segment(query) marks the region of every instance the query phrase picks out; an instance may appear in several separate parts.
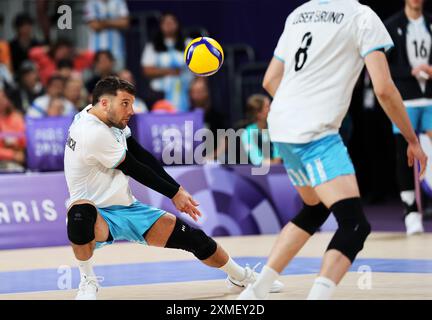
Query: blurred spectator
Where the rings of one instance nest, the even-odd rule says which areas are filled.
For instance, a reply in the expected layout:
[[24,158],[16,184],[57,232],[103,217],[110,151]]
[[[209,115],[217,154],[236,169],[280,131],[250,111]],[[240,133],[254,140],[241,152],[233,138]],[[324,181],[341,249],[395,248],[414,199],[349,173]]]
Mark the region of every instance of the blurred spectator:
[[2,39],[0,39],[0,64],[5,66],[8,70],[10,73],[12,70],[11,55],[10,51],[10,47],[8,42]]
[[141,65],[145,76],[151,80],[150,85],[151,89],[164,93],[164,98],[172,103],[176,107],[178,111],[189,111],[188,87],[193,77],[191,72],[186,69],[183,58],[185,46],[185,41],[177,18],[173,14],[167,13],[162,16],[160,23],[160,27],[152,42],[146,44],[141,59]]
[[[135,100],[133,106],[133,108],[135,113],[143,113],[148,112],[148,108],[146,104],[140,97],[136,96],[135,95]],[[118,73],[118,77],[123,80],[125,80],[135,85],[135,80],[132,73],[129,70],[125,69]]]
[[40,46],[32,48],[29,53],[30,59],[35,62],[38,67],[40,79],[45,86],[49,79],[57,70],[57,64],[62,60],[69,60],[73,61],[73,67],[74,71],[80,72],[87,68],[91,67],[93,61],[94,53],[89,51],[76,51],[70,41],[66,39],[60,39],[50,47],[44,46]]
[[87,104],[87,94],[82,81],[81,78],[77,77],[72,77],[66,80],[66,81],[64,93],[64,97],[73,104],[76,111],[81,111]]
[[63,95],[65,84],[65,80],[62,76],[55,75],[50,78],[48,82],[46,90],[47,90],[46,94],[35,99],[33,103],[27,113],[27,116],[34,117],[44,117],[48,115],[48,110],[50,103],[53,98],[61,98],[64,104],[63,115],[72,115],[76,113],[74,105],[69,101],[63,97]]
[[69,59],[63,59],[57,62],[57,67],[56,74],[64,78],[64,79],[68,79],[71,78],[71,77],[74,72],[73,65],[73,61]]
[[2,169],[11,170],[22,169],[25,161],[25,123],[22,114],[16,111],[13,105],[3,90],[0,90],[0,168]]
[[107,50],[111,51],[115,58],[117,64],[115,69],[118,70],[125,68],[125,61],[126,55],[125,40],[122,31],[129,27],[129,12],[127,6],[126,1],[122,0],[87,0],[85,6],[85,19],[87,22],[90,29],[89,39],[89,43],[88,47],[91,51],[96,52],[102,50]]
[[46,113],[47,116],[50,117],[55,117],[62,116],[64,113],[65,108],[64,105],[64,101],[62,98],[56,97],[54,97],[49,100],[48,107]]
[[[260,94],[254,94],[247,99],[247,110],[248,118],[253,122],[247,126],[241,136],[242,146],[247,154],[250,161],[253,165],[260,165],[264,162],[270,164],[281,163],[281,159],[275,145],[271,143],[267,128],[267,119],[270,108],[270,100],[267,96]],[[270,144],[270,152],[268,155],[262,154],[266,151],[262,148],[266,144]]]
[[166,100],[160,100],[156,102],[155,102],[153,106],[152,107],[152,112],[163,113],[176,113],[176,110],[175,106],[172,105],[170,101]]
[[19,111],[26,113],[35,99],[39,96],[43,94],[43,89],[42,85],[39,80],[37,71],[35,66],[32,62],[27,60],[22,63],[17,74],[18,85],[15,90],[11,92],[10,96],[14,104]]
[[94,58],[94,64],[93,77],[85,83],[86,88],[89,93],[92,92],[97,82],[103,78],[108,76],[115,75],[115,71],[114,69],[115,63],[115,59],[112,53],[108,50],[101,50],[96,52]]
[[33,20],[28,14],[24,13],[20,13],[15,17],[13,25],[16,31],[16,35],[14,39],[10,41],[10,47],[12,58],[13,71],[16,75],[19,72],[21,64],[25,61],[29,59],[28,54],[31,48],[39,45],[39,43],[33,36]]
[[212,105],[212,101],[211,97],[207,78],[198,77],[191,81],[189,92],[190,104],[193,110],[198,109],[202,109],[204,112],[204,121],[207,127],[216,135],[217,129],[225,129],[225,117],[215,109]]

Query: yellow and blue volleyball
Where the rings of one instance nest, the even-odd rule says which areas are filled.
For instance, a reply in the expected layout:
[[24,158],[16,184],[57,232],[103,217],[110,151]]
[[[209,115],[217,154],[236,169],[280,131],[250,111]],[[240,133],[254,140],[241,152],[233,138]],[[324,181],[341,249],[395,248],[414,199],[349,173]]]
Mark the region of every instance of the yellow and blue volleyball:
[[213,39],[208,37],[200,37],[192,40],[187,46],[184,53],[184,59],[186,64],[191,72],[198,76],[209,76],[215,74],[219,70],[223,63],[224,59],[224,55],[223,50],[219,43]]

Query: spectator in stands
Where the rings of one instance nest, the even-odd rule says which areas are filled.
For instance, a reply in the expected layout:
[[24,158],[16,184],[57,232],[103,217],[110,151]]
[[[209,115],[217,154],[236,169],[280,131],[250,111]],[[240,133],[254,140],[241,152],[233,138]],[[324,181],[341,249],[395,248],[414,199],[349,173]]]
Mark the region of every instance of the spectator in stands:
[[94,60],[94,66],[93,75],[91,79],[86,82],[86,88],[88,92],[92,92],[97,82],[103,78],[108,76],[115,75],[115,71],[114,69],[115,63],[115,59],[112,53],[108,50],[101,50],[95,53]]
[[199,77],[193,79],[190,85],[189,94],[190,103],[192,110],[201,109],[204,113],[204,121],[207,127],[215,134],[216,134],[217,129],[226,129],[225,121],[225,117],[215,109],[212,105],[212,101],[211,97],[207,78]]
[[88,49],[94,52],[104,50],[108,50],[114,55],[116,62],[115,70],[121,70],[125,67],[126,55],[125,40],[122,32],[129,27],[129,11],[125,0],[87,0],[85,6],[85,19],[87,22],[90,29],[89,42]]
[[[0,39],[0,64],[5,66],[8,70],[10,72],[12,72],[12,65],[10,49],[9,43],[3,39]],[[3,18],[1,15],[0,20],[1,27],[3,24]]]
[[74,71],[81,72],[85,69],[91,67],[93,61],[94,53],[90,51],[83,51],[75,50],[71,42],[67,39],[60,39],[50,47],[44,46],[40,46],[32,48],[29,53],[30,58],[38,67],[40,79],[44,85],[46,85],[51,76],[57,72],[57,64],[62,60],[69,60],[73,61],[73,67]]
[[13,105],[3,90],[0,90],[0,169],[12,169],[10,170],[22,169],[25,162],[25,123],[22,114],[15,110]]
[[[267,129],[267,117],[270,110],[270,99],[266,96],[262,94],[254,94],[247,99],[247,110],[248,118],[251,122],[245,129],[241,136],[242,146],[252,164],[259,166],[262,164],[276,164],[281,163],[281,158],[275,145],[270,142],[270,138]],[[266,155],[264,145],[269,143],[269,154]]]
[[76,111],[81,111],[87,104],[87,93],[84,87],[82,79],[78,77],[73,76],[66,80],[64,92],[64,97],[73,104]]
[[65,108],[64,105],[64,101],[62,98],[58,97],[54,97],[49,100],[48,107],[46,112],[46,116],[51,117],[55,117],[62,116],[64,113]]
[[15,38],[9,42],[12,56],[13,73],[18,74],[20,70],[21,64],[25,61],[29,59],[28,55],[29,51],[32,47],[39,46],[40,44],[33,36],[33,26],[34,22],[32,18],[26,13],[19,13],[15,18],[13,24],[16,34]]
[[184,63],[183,56],[186,42],[181,30],[177,17],[169,13],[165,13],[161,18],[160,23],[160,27],[152,42],[146,44],[141,59],[141,65],[143,69],[144,76],[150,80],[150,88],[164,93],[164,99],[168,100],[176,107],[178,111],[189,111],[189,106],[188,91],[190,83],[193,77],[191,72],[187,70]]
[[62,98],[64,105],[64,109],[63,115],[72,115],[76,113],[76,109],[72,103],[63,97],[63,95],[65,84],[65,80],[62,76],[54,75],[49,80],[47,86],[47,90],[46,94],[35,99],[33,103],[27,113],[27,116],[34,117],[44,117],[48,115],[47,111],[49,107],[50,101],[54,98]]
[[26,113],[35,99],[39,96],[43,94],[43,88],[41,83],[39,80],[37,71],[35,65],[31,61],[27,60],[22,63],[19,69],[17,76],[18,86],[11,92],[10,97],[17,109],[23,113]]
[[[143,113],[148,112],[148,108],[145,102],[137,95],[136,94],[135,99],[133,106],[134,112],[135,113]],[[125,69],[121,71],[120,71],[118,75],[119,79],[125,80],[135,85],[135,80],[132,73],[129,70]]]

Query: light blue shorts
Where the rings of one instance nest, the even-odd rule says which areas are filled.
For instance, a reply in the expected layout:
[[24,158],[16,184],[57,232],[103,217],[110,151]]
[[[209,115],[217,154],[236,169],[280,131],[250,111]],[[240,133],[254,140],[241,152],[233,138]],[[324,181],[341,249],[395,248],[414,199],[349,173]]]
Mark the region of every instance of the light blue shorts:
[[[423,133],[427,131],[432,131],[432,105],[427,107],[407,107],[406,110],[410,119],[412,125],[414,129],[417,133]],[[400,130],[393,124],[393,134],[401,134]]]
[[303,144],[277,143],[279,151],[291,182],[296,186],[309,186],[314,187],[329,181],[339,176],[356,174],[349,155],[340,135],[334,134],[312,142]]
[[125,240],[142,244],[147,244],[143,236],[161,216],[165,214],[166,211],[144,204],[136,200],[131,206],[126,206],[116,205],[104,208],[98,208],[98,211],[107,223],[111,234],[114,240],[107,242],[96,242],[96,249],[100,248],[108,244],[111,244],[118,240]]

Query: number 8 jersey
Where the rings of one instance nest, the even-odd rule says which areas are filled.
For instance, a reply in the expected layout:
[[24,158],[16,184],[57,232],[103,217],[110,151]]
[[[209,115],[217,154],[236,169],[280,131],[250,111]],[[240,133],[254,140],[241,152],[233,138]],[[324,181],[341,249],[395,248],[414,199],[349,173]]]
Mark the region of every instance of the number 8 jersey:
[[393,46],[393,42],[384,25],[375,12],[367,6],[359,4],[356,0],[312,0],[299,7],[288,16],[285,27],[274,52],[274,57],[284,63],[284,75],[273,99],[268,119],[269,129],[272,141],[291,143],[307,143],[337,132],[348,109],[354,87],[364,65],[364,58],[373,51],[382,49],[387,50]]

